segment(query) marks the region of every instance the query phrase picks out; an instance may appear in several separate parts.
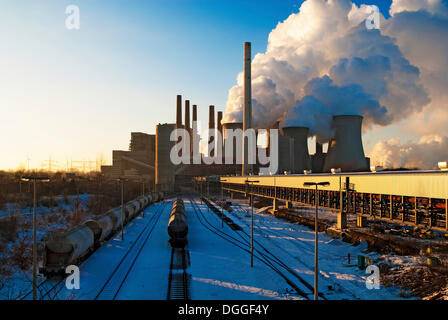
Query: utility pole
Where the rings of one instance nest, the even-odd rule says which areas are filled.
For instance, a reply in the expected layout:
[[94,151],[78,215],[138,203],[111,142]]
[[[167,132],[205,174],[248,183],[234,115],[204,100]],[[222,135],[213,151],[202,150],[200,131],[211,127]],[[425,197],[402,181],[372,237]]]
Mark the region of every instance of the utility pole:
[[[221,184],[221,210],[223,216],[224,214],[224,203],[223,188],[222,181]],[[222,225],[222,229],[224,226],[223,219],[221,219]]]
[[48,177],[38,177],[24,176],[20,179],[23,181],[33,181],[33,208],[34,206],[33,215],[33,300],[37,300],[37,198],[36,181],[46,182],[50,181]]
[[306,187],[315,186],[315,241],[315,262],[314,283],[314,300],[318,300],[318,275],[319,271],[318,266],[318,209],[319,201],[318,186],[327,186],[331,184],[328,182],[305,182],[304,185]]
[[[254,244],[253,246],[254,238],[254,230],[253,211],[253,197],[251,193],[249,191],[251,210],[251,259],[250,264],[252,268],[253,266],[253,260]],[[251,181],[248,179],[245,181],[247,189],[249,192],[248,188],[250,183],[257,183],[260,181]]]

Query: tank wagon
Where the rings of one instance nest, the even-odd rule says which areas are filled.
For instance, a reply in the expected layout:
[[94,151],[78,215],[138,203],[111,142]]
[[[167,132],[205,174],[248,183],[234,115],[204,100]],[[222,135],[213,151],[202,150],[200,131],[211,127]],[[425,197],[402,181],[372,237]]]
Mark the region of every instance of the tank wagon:
[[170,218],[168,224],[168,233],[170,237],[170,243],[173,248],[183,248],[187,243],[188,226],[184,203],[182,199],[178,199],[174,201],[172,211],[171,209]]
[[123,215],[120,207],[112,209],[100,216],[85,222],[81,225],[62,233],[57,234],[45,242],[43,267],[41,271],[46,277],[65,273],[65,268],[69,265],[75,265],[80,263],[94,251],[103,243],[130,221],[134,218],[150,204],[163,200],[163,193],[158,192],[154,192],[124,204]]

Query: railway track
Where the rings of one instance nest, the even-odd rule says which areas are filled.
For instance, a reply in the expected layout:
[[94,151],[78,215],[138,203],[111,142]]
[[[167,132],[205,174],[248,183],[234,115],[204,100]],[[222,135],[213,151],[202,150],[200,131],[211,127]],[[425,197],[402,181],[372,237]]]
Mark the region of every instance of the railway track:
[[[280,237],[288,237],[298,241],[291,241],[291,244],[295,247],[300,250],[305,250],[307,254],[314,254],[314,245],[306,242],[300,242],[295,236],[290,233],[286,231],[272,229],[270,225],[269,225],[261,219],[256,223],[264,228],[269,230],[269,234],[261,228],[257,228],[257,231],[265,237],[269,238],[273,235]],[[313,267],[300,259],[300,258],[294,256],[288,251],[284,248],[276,244],[276,247],[280,248],[284,252],[294,258],[299,262],[303,264],[307,267]],[[332,254],[331,255],[325,252],[320,252],[320,257],[324,256],[330,259],[338,258],[342,259],[346,256],[339,256]],[[236,204],[234,208],[239,212],[251,216],[247,209],[242,208],[240,204]],[[239,216],[233,211],[230,214],[237,219],[249,227],[249,222]]]
[[[254,247],[254,251],[257,251],[262,254],[270,256],[273,259],[284,269],[291,274],[296,278],[305,286],[312,292],[314,293],[314,287],[305,280],[299,275],[276,255],[275,255],[262,244],[258,241],[254,239],[254,245],[258,245],[261,249]],[[250,235],[243,229],[240,230],[242,231],[237,233],[250,247]],[[322,299],[327,300],[322,293],[318,294]],[[305,266],[311,269],[311,267]],[[247,213],[249,212],[244,212]]]
[[[262,228],[257,228],[257,231],[264,237],[269,238],[271,244],[307,268],[312,269],[314,268],[314,264],[313,266],[299,258],[298,256],[294,255],[288,250],[279,242],[275,239],[271,239],[271,235],[275,235],[279,237],[289,237],[298,241],[289,241],[290,244],[299,250],[311,255],[314,254],[314,245],[311,245],[305,242],[300,241],[288,232],[284,231],[276,230],[272,230],[265,222],[260,223],[264,228],[269,229],[269,234],[261,229]],[[230,214],[248,227],[250,226],[248,221],[247,221],[237,214],[238,212],[250,216],[250,213],[246,209],[242,208],[240,204],[235,204],[234,208],[235,208],[237,212],[233,211]],[[354,299],[358,298],[351,292],[343,289],[337,282],[333,281],[329,281],[329,279],[324,277],[319,273],[319,281],[329,282],[333,287],[343,291],[349,296]],[[329,259],[344,259],[346,256],[339,256],[322,252],[321,251],[320,256],[325,256]]]
[[[292,269],[288,266],[270,251],[258,242],[254,240],[254,258],[258,260],[267,266],[283,278],[294,290],[297,294],[310,301],[310,295],[313,296],[314,288]],[[202,212],[196,202],[190,199],[190,202],[198,219],[202,225],[212,232],[229,242],[250,254],[250,235],[243,230],[235,232],[238,237],[235,237],[223,231],[212,224],[208,220]],[[306,293],[301,287],[305,286],[310,293]],[[320,298],[326,299],[321,293]],[[294,281],[298,281],[302,284],[299,285]],[[292,276],[294,280],[290,280]]]
[[189,290],[190,276],[187,272],[187,269],[189,265],[189,255],[187,250],[183,248],[172,248],[168,285],[167,300],[189,300],[190,298]]
[[[38,299],[41,300],[56,300],[57,296],[64,286],[65,282],[65,278],[62,278],[64,279],[54,281],[49,279],[46,279],[37,286]],[[25,294],[21,296],[18,300],[25,300],[32,299],[32,295],[33,291],[32,289]]]
[[117,265],[113,270],[100,290],[95,297],[94,300],[115,300],[127,278],[134,266],[136,261],[160,218],[170,202],[162,202],[159,206],[146,225]]

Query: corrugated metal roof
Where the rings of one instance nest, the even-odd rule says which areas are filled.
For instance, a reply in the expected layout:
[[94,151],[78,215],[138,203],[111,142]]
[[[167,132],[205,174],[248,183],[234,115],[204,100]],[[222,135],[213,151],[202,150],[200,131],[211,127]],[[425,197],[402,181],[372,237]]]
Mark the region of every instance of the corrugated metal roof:
[[303,187],[304,182],[322,182],[327,181],[331,184],[327,187],[318,187],[322,190],[339,191],[340,183],[345,183],[345,178],[348,177],[356,192],[367,193],[408,196],[415,197],[438,198],[444,199],[448,198],[448,171],[393,171],[370,173],[365,172],[359,173],[319,174],[297,175],[256,176],[220,177],[226,182],[244,184],[247,179],[259,182],[252,185],[260,185],[311,189],[314,187]]

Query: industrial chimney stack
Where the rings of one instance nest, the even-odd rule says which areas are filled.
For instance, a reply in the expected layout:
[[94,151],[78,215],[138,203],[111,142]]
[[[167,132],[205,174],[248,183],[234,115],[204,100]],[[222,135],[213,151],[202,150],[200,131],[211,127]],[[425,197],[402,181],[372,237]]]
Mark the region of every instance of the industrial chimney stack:
[[[243,117],[243,134],[252,127],[251,121],[252,117],[252,109],[251,86],[251,42],[245,42],[244,45],[244,94]],[[252,165],[248,165],[248,139],[243,136],[243,154],[242,175],[247,175],[252,172]]]
[[[190,139],[185,139],[185,143],[188,141],[190,145],[189,147],[190,151],[190,155],[191,153],[191,136],[190,117],[190,102],[189,100],[185,100],[185,122],[184,127],[188,134]],[[187,146],[186,143],[184,146],[184,150],[186,150]]]
[[181,95],[177,95],[176,113],[176,128],[182,128],[182,97]]
[[[215,119],[214,115],[215,109],[214,105],[210,105],[209,108],[209,129],[215,129]],[[215,143],[215,142],[213,137],[210,137],[209,140],[209,147],[211,143]],[[213,151],[209,152],[210,156],[212,156],[213,158],[215,151],[214,153],[214,149]]]
[[195,156],[193,152],[195,150],[197,150],[199,153],[199,139],[197,129],[197,105],[193,105],[192,114],[192,138],[192,147],[191,151],[193,155],[194,156]]

